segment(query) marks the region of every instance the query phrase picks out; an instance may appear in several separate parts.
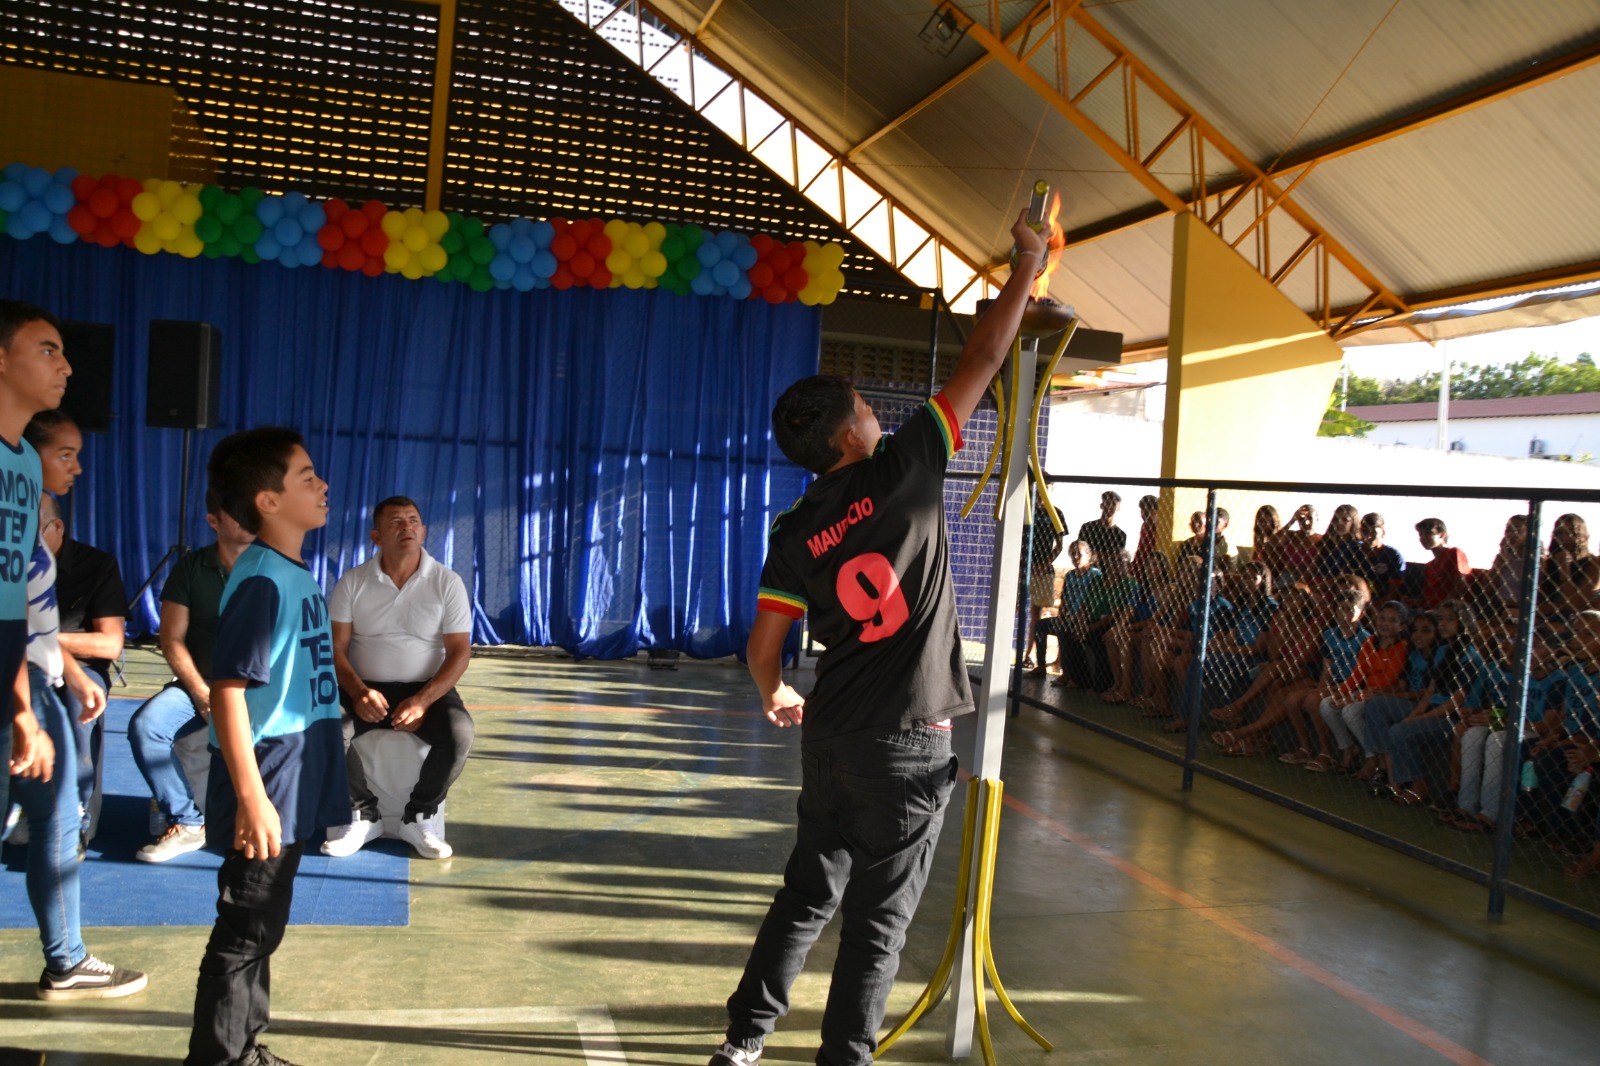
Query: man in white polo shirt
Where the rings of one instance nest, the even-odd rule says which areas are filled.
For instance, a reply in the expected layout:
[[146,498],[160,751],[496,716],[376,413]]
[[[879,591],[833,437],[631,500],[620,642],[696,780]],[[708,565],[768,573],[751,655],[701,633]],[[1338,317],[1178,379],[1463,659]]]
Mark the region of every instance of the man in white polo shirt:
[[[343,574],[328,600],[335,666],[351,739],[375,728],[411,732],[431,746],[402,818],[399,835],[426,859],[450,857],[438,809],[464,767],[474,735],[473,723],[454,687],[470,661],[471,607],[461,578],[429,555],[424,548],[426,530],[414,500],[396,495],[375,505],[370,535],[378,554]],[[322,852],[334,856],[348,856],[382,834],[382,820],[357,753],[352,749],[347,757],[354,822],[330,831]]]

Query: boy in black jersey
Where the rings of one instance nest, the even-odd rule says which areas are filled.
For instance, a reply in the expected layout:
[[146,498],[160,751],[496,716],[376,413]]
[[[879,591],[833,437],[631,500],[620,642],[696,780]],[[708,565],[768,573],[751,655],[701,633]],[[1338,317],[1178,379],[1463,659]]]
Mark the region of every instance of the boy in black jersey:
[[[710,1066],[754,1066],[766,1039],[789,1006],[788,992],[821,929],[842,901],[842,931],[815,1062],[829,1066],[868,1066],[907,930],[922,893],[958,764],[950,752],[949,718],[973,710],[957,626],[942,495],[946,464],[961,444],[961,429],[1004,360],[1048,244],[1022,217],[1013,228],[1019,265],[973,332],[943,390],[886,439],[866,402],[841,378],[811,377],[788,388],[773,411],[774,437],[786,456],[816,474],[802,499],[773,524],[747,659],[768,719],[778,727],[802,726],[802,780],[797,841],[729,1007],[730,1026]],[[792,622],[809,609],[812,630],[823,647],[812,692],[803,698],[781,679],[781,649]]]

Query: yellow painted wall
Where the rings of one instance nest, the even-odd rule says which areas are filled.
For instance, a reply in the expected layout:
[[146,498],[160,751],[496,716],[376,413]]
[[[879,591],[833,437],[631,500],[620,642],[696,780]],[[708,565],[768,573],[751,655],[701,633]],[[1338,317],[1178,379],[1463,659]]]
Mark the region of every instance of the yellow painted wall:
[[[0,99],[6,100],[6,121],[0,124],[0,163],[20,162],[53,170],[67,165],[94,175],[110,172],[142,179],[152,177],[202,181],[209,159],[196,172],[196,157],[209,157],[209,150],[196,146],[195,129],[171,86],[74,76],[20,66],[0,64]],[[175,123],[178,151],[184,163],[173,173]]]

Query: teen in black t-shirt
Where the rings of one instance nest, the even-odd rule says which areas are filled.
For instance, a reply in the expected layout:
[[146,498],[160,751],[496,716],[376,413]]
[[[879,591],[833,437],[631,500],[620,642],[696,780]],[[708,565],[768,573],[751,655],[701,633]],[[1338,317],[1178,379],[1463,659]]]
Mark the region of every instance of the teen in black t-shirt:
[[[1047,242],[1020,217],[1012,230],[1021,266],[974,328],[946,387],[886,439],[867,403],[842,378],[816,377],[791,385],[773,409],[774,438],[787,457],[818,475],[801,500],[774,523],[748,650],[748,662],[769,722],[802,728],[802,773],[797,841],[729,1006],[730,1026],[711,1066],[754,1066],[778,1018],[788,1012],[788,993],[812,943],[842,900],[842,942],[823,1019],[819,1060],[839,1066],[869,1066],[906,931],[923,889],[958,765],[949,748],[949,718],[973,710],[957,628],[943,497],[945,466],[961,444],[961,429],[1006,356]],[[823,647],[814,689],[803,698],[781,678],[781,648],[794,620],[809,612],[812,633]]]

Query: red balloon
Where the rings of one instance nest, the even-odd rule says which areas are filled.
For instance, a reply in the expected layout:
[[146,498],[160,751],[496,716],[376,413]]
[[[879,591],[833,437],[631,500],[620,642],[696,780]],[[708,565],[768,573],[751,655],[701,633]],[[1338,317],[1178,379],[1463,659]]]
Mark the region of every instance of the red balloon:
[[612,281],[612,275],[609,269],[601,262],[595,268],[588,278],[588,283],[592,288],[602,290],[610,288]]
[[808,274],[802,267],[794,266],[784,273],[782,280],[784,287],[792,293],[797,293],[806,287],[810,279]]
[[116,183],[113,187],[121,201],[126,204],[130,204],[135,197],[144,191],[142,183],[136,179],[127,177],[116,177]]
[[763,290],[774,283],[775,275],[772,267],[765,262],[759,261],[748,270],[748,278],[754,290]]
[[578,251],[571,257],[569,264],[572,274],[578,278],[588,278],[594,271],[597,264],[595,257],[586,251]]
[[337,222],[350,211],[349,205],[340,198],[332,198],[325,202],[324,207],[327,220],[331,222]]
[[786,301],[789,297],[789,293],[780,285],[774,285],[763,290],[762,295],[769,304],[780,304]]
[[368,231],[372,224],[367,214],[360,210],[346,212],[336,221],[339,227],[348,237],[358,238]]
[[322,227],[317,232],[317,241],[320,247],[326,252],[335,252],[346,244],[346,235],[342,228],[335,222]]
[[558,261],[566,261],[571,260],[578,249],[579,245],[576,239],[569,232],[560,234],[553,239],[550,246],[551,251]]
[[105,219],[111,217],[122,203],[113,189],[98,188],[91,193],[87,200],[87,206],[96,217]]
[[599,261],[604,261],[613,249],[611,238],[602,231],[589,238],[586,246],[589,254]]
[[572,223],[568,231],[570,235],[578,245],[582,246],[588,243],[593,231],[589,221],[581,220]]
[[368,258],[359,241],[347,241],[336,253],[338,266],[347,271],[353,272],[362,270],[368,262]]
[[109,221],[111,230],[120,240],[129,241],[138,233],[142,223],[129,207],[124,206],[119,208],[112,216]]
[[71,183],[71,188],[76,199],[80,201],[86,201],[99,186],[98,180],[86,174],[79,174]]
[[574,275],[567,265],[564,263],[559,265],[550,280],[553,287],[560,290],[566,290],[571,288],[575,280]]
[[750,243],[754,247],[758,254],[758,258],[765,258],[767,254],[771,249],[774,243],[772,239],[768,234],[760,233],[752,237]]
[[386,233],[378,226],[372,226],[363,233],[360,238],[360,246],[363,252],[369,257],[375,259],[381,260],[389,245],[389,239]]
[[361,266],[361,272],[365,275],[371,277],[378,277],[385,273],[386,265],[381,257],[370,258]]
[[803,264],[807,251],[804,242],[798,241],[794,241],[787,244],[791,265],[796,266]]
[[94,231],[100,220],[88,207],[81,203],[74,206],[67,214],[67,223],[71,229],[82,237],[86,237]]
[[369,200],[362,205],[361,211],[373,225],[380,223],[388,209],[382,202],[375,200]]
[[339,264],[339,256],[337,251],[325,249],[321,258],[321,263],[325,268],[336,269]]
[[562,217],[558,216],[548,220],[553,229],[556,236],[564,235],[569,231],[570,223]]
[[776,275],[780,276],[789,269],[792,264],[787,250],[781,245],[775,244],[769,253],[764,258],[766,262],[772,269]]
[[94,231],[90,236],[90,240],[104,247],[114,247],[122,243],[121,239],[107,226],[102,226]]

